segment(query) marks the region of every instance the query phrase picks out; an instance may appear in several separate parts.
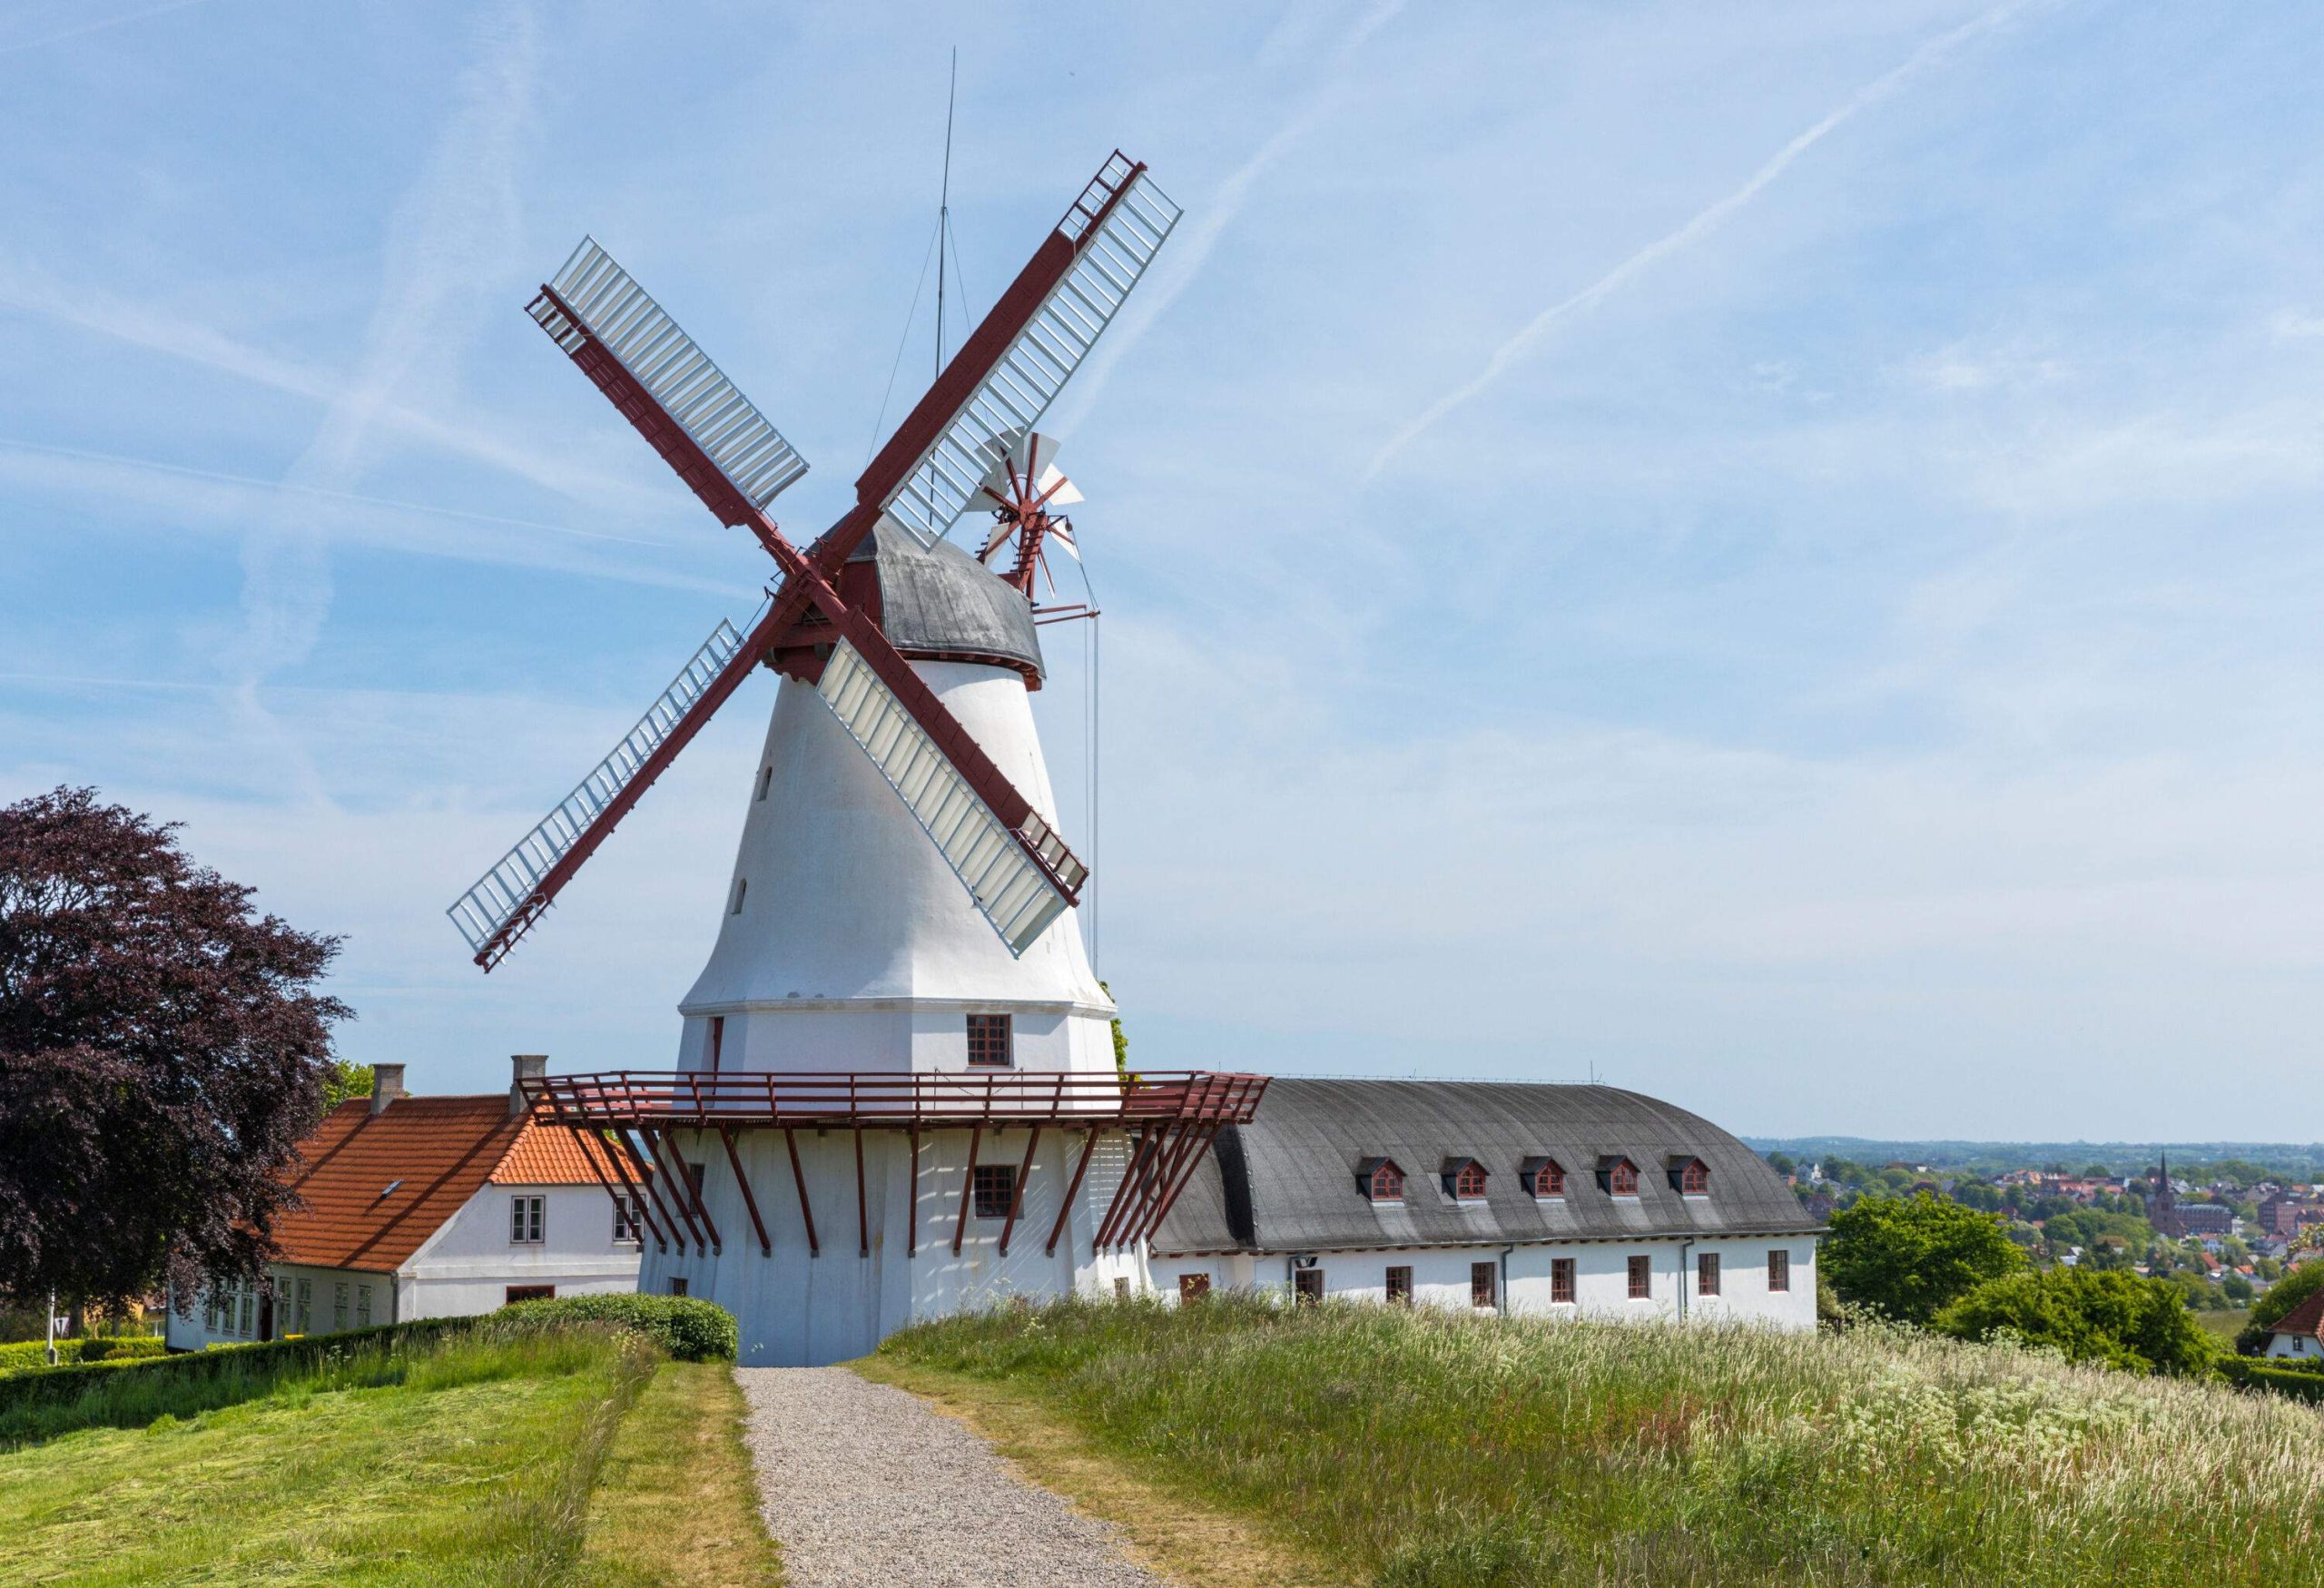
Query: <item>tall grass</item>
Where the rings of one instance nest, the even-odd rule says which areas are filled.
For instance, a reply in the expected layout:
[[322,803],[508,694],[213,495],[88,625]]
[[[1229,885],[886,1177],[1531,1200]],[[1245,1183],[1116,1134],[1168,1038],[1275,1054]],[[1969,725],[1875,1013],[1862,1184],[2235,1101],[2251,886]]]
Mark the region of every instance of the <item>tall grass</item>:
[[2324,1495],[2324,1420],[2309,1408],[2214,1386],[2129,1376],[2017,1352],[1874,1328],[1837,1338],[1718,1327],[1670,1328],[1496,1319],[1346,1305],[1291,1310],[1224,1297],[1200,1307],[1080,1303],[937,1322],[893,1337],[882,1350],[931,1366],[1031,1386],[1104,1441],[1232,1505],[1273,1516],[1318,1553],[1393,1588],[1531,1583],[2072,1584],[2273,1584],[2311,1573]]

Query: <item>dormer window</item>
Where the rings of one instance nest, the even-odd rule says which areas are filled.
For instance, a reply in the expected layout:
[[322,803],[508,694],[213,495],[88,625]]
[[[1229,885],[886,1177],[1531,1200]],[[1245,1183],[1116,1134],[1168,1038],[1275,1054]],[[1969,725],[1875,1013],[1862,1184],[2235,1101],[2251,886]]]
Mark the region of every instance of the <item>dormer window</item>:
[[1565,1194],[1565,1171],[1556,1159],[1545,1157],[1531,1157],[1523,1160],[1520,1170],[1528,1193],[1538,1199],[1562,1198]]
[[1638,1172],[1636,1165],[1624,1155],[1609,1155],[1599,1158],[1596,1175],[1600,1189],[1614,1197],[1635,1197],[1638,1193]]
[[1667,1174],[1670,1187],[1684,1196],[1707,1196],[1709,1192],[1709,1169],[1700,1159],[1690,1155],[1674,1155],[1667,1162]]
[[1358,1189],[1373,1203],[1397,1203],[1403,1201],[1404,1194],[1404,1173],[1393,1160],[1384,1158],[1367,1158],[1359,1163],[1357,1172]]
[[1482,1164],[1472,1158],[1457,1157],[1445,1159],[1441,1172],[1446,1191],[1457,1201],[1469,1202],[1483,1200],[1486,1195],[1487,1173]]

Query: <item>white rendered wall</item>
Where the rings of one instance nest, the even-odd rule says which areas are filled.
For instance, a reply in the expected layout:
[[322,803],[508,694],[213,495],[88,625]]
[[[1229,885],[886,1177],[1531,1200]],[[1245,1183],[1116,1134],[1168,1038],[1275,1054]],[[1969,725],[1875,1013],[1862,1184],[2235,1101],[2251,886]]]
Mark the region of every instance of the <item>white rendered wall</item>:
[[[637,1287],[638,1247],[614,1242],[613,1203],[601,1187],[487,1185],[482,1188],[401,1267],[401,1319],[478,1315],[501,1307],[508,1287],[554,1285],[556,1295],[631,1292]],[[545,1198],[542,1243],[512,1242],[510,1201],[518,1195]]]
[[1021,1170],[1032,1148],[1021,1208],[1006,1257],[998,1248],[1005,1220],[961,1214],[970,1132],[923,1132],[920,1145],[916,1252],[905,1256],[912,1185],[909,1137],[894,1130],[864,1131],[863,1222],[859,1225],[853,1132],[799,1130],[795,1137],[821,1251],[810,1256],[804,1218],[781,1131],[737,1131],[735,1144],[774,1250],[763,1254],[735,1178],[715,1137],[681,1131],[680,1152],[704,1167],[704,1205],[723,1242],[716,1255],[647,1245],[639,1288],[666,1294],[674,1277],[734,1313],[740,1323],[743,1366],[820,1366],[864,1355],[889,1334],[913,1322],[1025,1298],[1115,1294],[1118,1277],[1136,1292],[1147,1284],[1142,1261],[1133,1254],[1092,1255],[1091,1239],[1118,1180],[1125,1150],[1119,1135],[1102,1137],[1053,1254],[1046,1247],[1083,1143],[1082,1133],[1044,1129],[1037,1145],[1022,1128],[980,1133],[977,1161]]
[[[1678,1321],[1682,1283],[1689,1322],[1755,1323],[1788,1330],[1811,1331],[1816,1327],[1815,1241],[1801,1239],[1649,1239],[1517,1247],[1506,1254],[1506,1307],[1512,1315],[1623,1321]],[[1385,1303],[1385,1268],[1395,1265],[1413,1268],[1415,1303],[1468,1312],[1471,1307],[1471,1264],[1492,1261],[1499,1286],[1503,1248],[1488,1246],[1315,1253],[1326,1298]],[[1291,1287],[1290,1258],[1282,1253],[1200,1258],[1157,1257],[1150,1263],[1153,1284],[1158,1294],[1175,1301],[1181,1275],[1206,1273],[1216,1289],[1245,1287],[1282,1294]],[[1551,1302],[1552,1259],[1570,1258],[1576,1264],[1575,1302]],[[1698,1295],[1696,1258],[1715,1251],[1721,1258],[1720,1295]],[[1650,1297],[1635,1300],[1629,1296],[1629,1258],[1646,1255],[1651,1262]],[[1771,1248],[1789,1253],[1789,1289],[1768,1290],[1767,1258]]]
[[[723,902],[722,930],[708,963],[683,1002],[682,1068],[708,1067],[707,1016],[724,1015],[721,1070],[901,1070],[950,1068],[965,1060],[964,1013],[972,1011],[1016,1014],[1019,1069],[1111,1069],[1110,1001],[1095,982],[1072,912],[1060,917],[1021,957],[1012,956],[902,802],[809,686],[786,678],[780,687],[762,755],[748,774],[746,823]],[[914,662],[913,666],[1010,781],[1054,824],[1057,810],[1023,680],[1010,669],[960,663]]]
[[[295,1265],[271,1265],[267,1271],[278,1287],[273,1319],[275,1340],[300,1335],[320,1335],[366,1327],[362,1293],[369,1290],[369,1326],[396,1323],[397,1279],[391,1273]],[[246,1334],[240,1330],[239,1306],[231,1319],[221,1318],[222,1327],[210,1328],[204,1306],[198,1300],[190,1317],[181,1317],[172,1307],[167,1319],[164,1338],[170,1348],[179,1350],[202,1349],[213,1345],[255,1343],[266,1337],[260,1332],[260,1307],[253,1299],[251,1329]],[[310,1314],[303,1327],[298,1314],[298,1284],[302,1280],[310,1287]],[[338,1287],[344,1285],[347,1296],[346,1322],[338,1322],[336,1308]]]

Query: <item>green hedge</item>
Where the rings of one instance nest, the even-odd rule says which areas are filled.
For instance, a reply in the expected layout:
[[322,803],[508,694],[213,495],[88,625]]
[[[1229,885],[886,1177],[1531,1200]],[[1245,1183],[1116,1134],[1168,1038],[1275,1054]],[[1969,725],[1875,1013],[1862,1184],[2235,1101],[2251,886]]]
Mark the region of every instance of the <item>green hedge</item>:
[[[67,1338],[57,1342],[59,1366],[157,1356],[167,1354],[166,1342],[156,1336]],[[0,1345],[0,1375],[48,1368],[45,1342],[29,1341]]]
[[2324,1374],[2311,1368],[2277,1364],[2260,1358],[2224,1357],[2218,1366],[2223,1378],[2242,1387],[2265,1390],[2308,1402],[2324,1404]]
[[679,1361],[734,1360],[739,1349],[739,1328],[734,1315],[703,1298],[632,1293],[578,1296],[512,1303],[496,1316],[546,1321],[570,1319],[609,1323],[646,1336]]

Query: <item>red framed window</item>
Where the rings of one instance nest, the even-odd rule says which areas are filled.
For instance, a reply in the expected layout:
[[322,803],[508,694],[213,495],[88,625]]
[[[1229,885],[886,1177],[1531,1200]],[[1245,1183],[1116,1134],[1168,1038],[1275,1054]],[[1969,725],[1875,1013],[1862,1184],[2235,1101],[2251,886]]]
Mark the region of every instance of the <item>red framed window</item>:
[[1007,1218],[1010,1212],[1015,1192],[1015,1170],[1007,1165],[977,1165],[974,1173],[972,1198],[974,1216],[980,1218]]
[[1786,1250],[1773,1250],[1768,1253],[1767,1261],[1768,1287],[1770,1292],[1784,1292],[1789,1289],[1790,1270],[1789,1253]]
[[1460,1167],[1455,1176],[1453,1189],[1456,1198],[1463,1200],[1483,1199],[1486,1193],[1487,1174],[1482,1166],[1472,1160]]
[[1384,1161],[1374,1169],[1370,1177],[1367,1193],[1371,1200],[1377,1202],[1401,1201],[1404,1194],[1404,1177],[1400,1168],[1393,1163]]
[[1720,1258],[1718,1253],[1699,1253],[1697,1258],[1698,1270],[1697,1292],[1699,1297],[1715,1297],[1720,1295]]
[[[1210,1293],[1212,1277],[1206,1273],[1190,1273],[1180,1276],[1178,1281],[1178,1296],[1182,1306],[1204,1299]],[[1121,1281],[1121,1293],[1127,1294],[1127,1281]]]
[[1553,1258],[1551,1264],[1551,1302],[1556,1303],[1573,1303],[1576,1298],[1576,1260],[1571,1258]]
[[1628,1295],[1630,1299],[1649,1299],[1651,1296],[1651,1274],[1650,1258],[1646,1255],[1630,1256],[1628,1260]]
[[1390,1304],[1410,1306],[1413,1298],[1413,1268],[1409,1266],[1391,1266],[1385,1269],[1385,1297]]
[[1531,1181],[1531,1194],[1537,1198],[1557,1198],[1565,1195],[1565,1176],[1561,1167],[1553,1160],[1543,1164],[1535,1169]]
[[1486,1261],[1472,1264],[1472,1304],[1473,1307],[1489,1308],[1497,1306],[1497,1267],[1495,1262]]
[[1009,1067],[1013,1061],[1013,1044],[1010,1014],[971,1013],[967,1016],[968,1063],[975,1067]]
[[1709,1189],[1709,1178],[1707,1167],[1698,1159],[1689,1161],[1681,1169],[1679,1175],[1679,1189],[1684,1195],[1706,1195]]
[[1324,1295],[1324,1277],[1323,1269],[1312,1267],[1295,1271],[1295,1298],[1297,1305],[1311,1306],[1319,1304]]
[[1609,1172],[1609,1188],[1611,1194],[1619,1196],[1637,1195],[1638,1189],[1638,1177],[1636,1168],[1626,1159],[1612,1166]]

